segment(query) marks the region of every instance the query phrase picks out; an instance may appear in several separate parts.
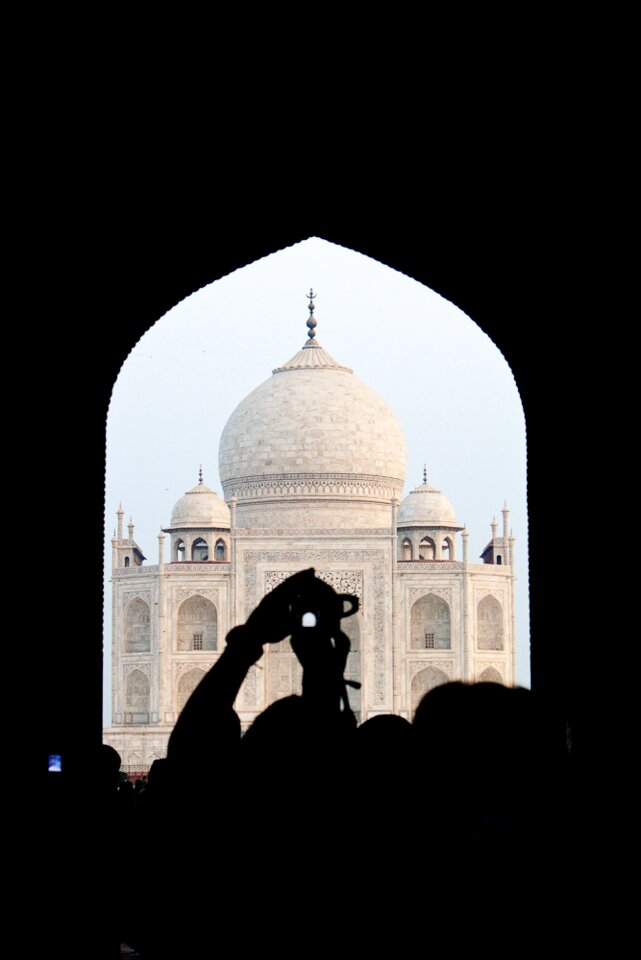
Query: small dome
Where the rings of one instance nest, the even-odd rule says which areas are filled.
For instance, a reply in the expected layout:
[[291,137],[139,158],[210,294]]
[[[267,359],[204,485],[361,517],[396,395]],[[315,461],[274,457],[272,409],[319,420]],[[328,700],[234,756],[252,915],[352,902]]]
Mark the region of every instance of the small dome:
[[399,507],[397,522],[397,526],[424,526],[428,527],[443,526],[463,527],[457,523],[454,508],[447,498],[438,490],[426,482],[415,488],[404,498]]
[[212,490],[201,481],[198,485],[185,493],[174,506],[171,517],[171,521],[168,529],[185,528],[223,527],[230,528],[230,513],[227,504]]

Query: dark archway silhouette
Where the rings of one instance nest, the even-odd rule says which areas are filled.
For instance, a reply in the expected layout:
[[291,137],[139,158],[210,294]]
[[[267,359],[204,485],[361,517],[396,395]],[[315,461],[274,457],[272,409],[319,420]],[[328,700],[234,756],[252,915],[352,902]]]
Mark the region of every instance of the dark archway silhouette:
[[[591,756],[596,730],[589,721],[592,708],[578,694],[577,646],[594,632],[583,596],[590,524],[575,524],[587,470],[594,469],[594,423],[601,423],[618,337],[590,335],[608,317],[617,320],[611,297],[625,272],[618,261],[607,302],[595,292],[613,255],[602,253],[617,242],[621,176],[611,177],[607,159],[598,171],[584,137],[593,127],[580,103],[568,123],[567,100],[555,92],[537,116],[532,98],[518,117],[506,111],[483,116],[483,130],[458,117],[458,143],[442,134],[429,155],[416,149],[416,125],[355,123],[347,144],[331,140],[329,118],[312,114],[312,125],[289,112],[294,143],[274,141],[275,162],[260,147],[261,139],[250,114],[251,149],[239,150],[221,128],[222,151],[206,153],[206,176],[162,165],[176,132],[167,116],[159,126],[151,154],[150,125],[143,130],[128,112],[99,110],[82,124],[68,97],[45,99],[40,119],[21,140],[25,156],[38,157],[35,141],[55,118],[57,147],[35,173],[29,162],[13,184],[16,216],[10,219],[10,263],[18,263],[19,323],[12,323],[11,355],[29,367],[34,429],[23,430],[19,461],[30,468],[44,462],[51,523],[72,525],[82,539],[74,561],[72,596],[79,637],[64,645],[44,643],[39,660],[44,689],[36,704],[33,769],[46,769],[47,753],[62,753],[67,774],[84,779],[87,757],[101,737],[105,418],[113,383],[133,344],[169,309],[193,291],[273,251],[315,235],[358,251],[407,274],[455,303],[492,338],[512,367],[524,405],[528,434],[528,483],[532,683],[573,722],[573,749],[577,759]],[[560,567],[549,563],[550,525],[561,510],[572,532],[573,563],[562,568],[565,604],[554,603],[554,631],[549,627],[549,598],[556,595]],[[57,569],[38,581],[39,604],[54,615],[64,601]],[[192,168],[198,157],[197,127],[182,123],[177,143]],[[51,912],[56,926],[69,914],[67,887]],[[382,163],[377,146],[391,127],[390,152]],[[260,325],[261,290],[256,293],[256,338],[269,335]],[[606,433],[598,463],[619,463],[609,452]],[[597,795],[592,801],[598,824],[606,817]],[[527,916],[536,927],[545,907]],[[92,890],[91,878],[81,874],[84,889]],[[60,865],[49,857],[55,882]]]
[[[479,230],[461,230],[455,211],[445,211],[444,229],[439,230],[438,241],[428,232],[389,231],[389,225],[370,218],[360,223],[301,220],[259,230],[231,229],[221,223],[206,239],[196,233],[186,241],[184,230],[174,233],[177,224],[170,220],[140,222],[136,241],[124,239],[117,270],[96,222],[89,233],[99,246],[91,250],[78,243],[72,251],[77,269],[72,280],[66,273],[51,277],[51,289],[66,303],[69,329],[82,340],[89,303],[93,310],[93,324],[109,332],[90,371],[75,369],[68,378],[56,376],[56,400],[61,421],[74,423],[80,397],[84,398],[83,446],[72,432],[68,438],[58,435],[50,460],[65,458],[65,476],[82,475],[81,507],[84,541],[88,546],[80,572],[83,622],[90,625],[86,651],[83,715],[87,722],[78,726],[78,710],[65,707],[75,698],[65,695],[75,684],[72,657],[50,658],[56,696],[49,692],[43,708],[49,718],[47,750],[55,742],[80,758],[101,735],[102,645],[102,567],[103,519],[101,510],[104,482],[104,424],[110,393],[119,368],[137,339],[164,313],[191,292],[260,257],[315,235],[358,251],[405,273],[456,303],[492,338],[511,365],[523,399],[528,430],[529,476],[531,619],[533,637],[532,684],[560,702],[569,716],[573,709],[571,641],[560,647],[558,637],[571,638],[577,631],[574,622],[564,630],[571,613],[562,610],[554,642],[546,636],[537,614],[551,574],[545,569],[544,525],[533,521],[554,514],[552,499],[539,471],[553,456],[563,463],[566,437],[537,404],[541,391],[539,359],[550,321],[542,319],[543,286],[534,294],[533,268],[507,239],[493,246]],[[54,492],[63,503],[68,492],[61,476]],[[537,338],[524,337],[523,330],[537,330]],[[553,362],[564,361],[561,348]]]

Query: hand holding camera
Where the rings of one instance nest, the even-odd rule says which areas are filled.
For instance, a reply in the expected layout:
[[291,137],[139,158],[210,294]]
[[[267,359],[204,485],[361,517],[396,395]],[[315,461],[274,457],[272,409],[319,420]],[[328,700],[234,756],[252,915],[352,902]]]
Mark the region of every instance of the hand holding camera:
[[314,568],[309,568],[293,575],[267,593],[247,620],[247,627],[260,636],[262,643],[275,643],[303,629],[314,627],[318,629],[339,628],[341,618],[351,615],[358,610],[358,598],[350,595],[337,594],[330,586],[316,576]]
[[317,581],[313,568],[308,568],[290,577],[264,596],[258,605],[250,615],[246,623],[247,628],[260,639],[261,643],[276,643],[291,635],[293,627],[292,611],[300,599]]
[[346,594],[339,594],[328,584],[316,576],[314,568],[308,568],[288,578],[266,595],[247,620],[246,626],[261,644],[267,643],[274,644],[290,636],[292,648],[303,668],[303,695],[329,703],[342,702],[347,710],[344,673],[351,642],[341,628],[341,618],[355,614],[359,607],[358,597]]

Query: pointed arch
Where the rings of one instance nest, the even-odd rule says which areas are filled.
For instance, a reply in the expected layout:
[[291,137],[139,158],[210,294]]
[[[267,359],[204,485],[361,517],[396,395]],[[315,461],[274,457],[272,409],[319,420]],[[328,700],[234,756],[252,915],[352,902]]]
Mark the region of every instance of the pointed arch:
[[412,556],[412,543],[409,537],[403,539],[401,546],[401,559],[404,561],[411,561],[413,557]]
[[[347,353],[345,357],[346,361],[349,360],[349,355],[348,357]],[[241,264],[241,266],[244,266],[244,264]],[[340,355],[338,355],[339,357],[340,360]],[[322,340],[322,337],[321,338]],[[330,345],[331,347],[331,344]]]
[[227,559],[227,546],[223,538],[219,538],[216,542],[215,547],[215,560],[219,562],[225,562]]
[[177,637],[177,650],[207,650],[212,651],[217,649],[217,610],[214,603],[201,595],[196,594],[183,601],[178,609],[176,637]]
[[503,684],[503,678],[500,672],[495,667],[489,666],[484,669],[478,678],[479,682],[489,682]]
[[201,562],[209,560],[209,548],[207,542],[204,538],[200,537],[194,540],[191,550],[191,559],[195,562]]
[[477,613],[477,641],[478,649],[488,650],[504,650],[504,642],[503,607],[494,595],[488,595],[479,602]]
[[205,669],[194,668],[182,674],[178,683],[176,697],[177,713],[181,712],[193,692],[206,674]]
[[150,652],[151,646],[151,617],[149,605],[138,596],[130,601],[125,612],[124,643],[124,649],[126,653]]
[[411,713],[413,717],[417,707],[424,696],[435,687],[449,682],[449,678],[443,670],[430,665],[416,674],[412,679],[411,688]]
[[416,600],[411,609],[410,618],[410,643],[412,649],[451,649],[451,614],[449,604],[442,598],[432,593],[428,593]]
[[181,539],[176,540],[176,562],[184,562],[186,558],[186,549],[184,541]]
[[127,675],[125,683],[125,724],[148,724],[150,709],[150,686],[149,679],[140,669],[136,669]]
[[436,547],[433,539],[427,536],[424,536],[419,543],[419,560],[431,560],[435,559],[436,553]]

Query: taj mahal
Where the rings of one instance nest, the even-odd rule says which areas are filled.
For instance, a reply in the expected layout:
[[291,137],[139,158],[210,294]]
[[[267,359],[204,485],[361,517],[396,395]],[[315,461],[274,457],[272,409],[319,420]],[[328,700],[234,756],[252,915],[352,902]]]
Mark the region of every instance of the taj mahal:
[[[104,730],[103,739],[120,753],[125,770],[146,772],[155,758],[164,757],[172,728],[187,699],[222,651],[228,630],[246,620],[266,592],[293,573],[309,567],[339,592],[358,595],[360,611],[342,622],[351,642],[346,676],[362,685],[349,693],[358,722],[382,713],[395,713],[409,719],[426,691],[449,680],[515,682],[514,544],[507,505],[502,510],[502,525],[491,522],[491,536],[477,563],[468,557],[469,535],[445,494],[430,483],[427,475],[403,497],[407,466],[406,445],[402,426],[381,398],[317,342],[312,290],[305,345],[238,404],[226,423],[218,446],[221,495],[206,485],[204,476],[175,503],[169,524],[158,535],[157,562],[149,565],[120,506],[112,542],[112,726]],[[273,701],[301,690],[301,668],[287,640],[269,647],[246,677],[235,706],[244,730]]]

